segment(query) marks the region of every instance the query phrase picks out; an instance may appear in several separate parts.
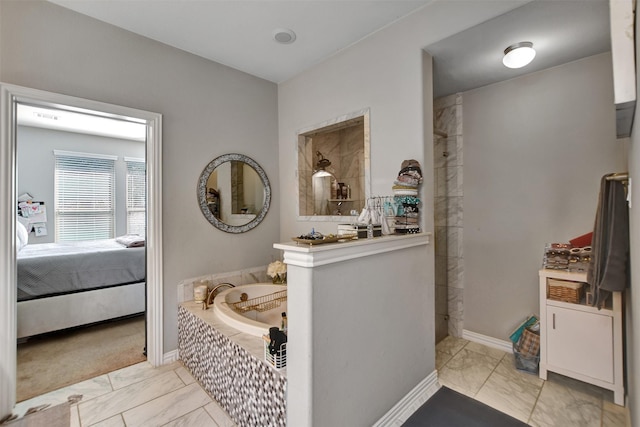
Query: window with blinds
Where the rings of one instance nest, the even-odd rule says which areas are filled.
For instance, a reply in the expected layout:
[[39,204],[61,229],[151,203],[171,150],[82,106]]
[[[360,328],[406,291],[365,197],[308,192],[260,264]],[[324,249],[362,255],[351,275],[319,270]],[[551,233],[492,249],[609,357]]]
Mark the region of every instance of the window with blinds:
[[146,233],[146,165],[143,159],[124,158],[127,167],[126,188],[127,193],[126,197],[127,211],[127,234],[137,234],[144,237]]
[[116,156],[69,152],[55,150],[55,174],[54,178],[55,198],[55,242],[107,239],[114,237],[115,210],[115,166]]

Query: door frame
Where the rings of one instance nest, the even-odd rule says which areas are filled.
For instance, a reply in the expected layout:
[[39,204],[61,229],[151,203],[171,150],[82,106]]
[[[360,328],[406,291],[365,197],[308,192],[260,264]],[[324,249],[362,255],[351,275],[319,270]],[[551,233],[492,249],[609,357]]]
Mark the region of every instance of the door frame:
[[[145,120],[147,125],[146,158],[147,227],[146,240],[146,316],[147,360],[154,366],[161,366],[164,360],[163,347],[163,278],[162,261],[163,257],[162,238],[162,115],[157,113],[8,84],[0,83],[0,206],[8,207],[17,205],[16,187],[16,119],[17,103],[32,103],[51,106],[70,106],[78,109],[104,112],[106,116],[118,118],[131,118]],[[11,413],[16,402],[17,362],[17,290],[15,284],[17,279],[16,256],[16,209],[0,209],[0,418]]]

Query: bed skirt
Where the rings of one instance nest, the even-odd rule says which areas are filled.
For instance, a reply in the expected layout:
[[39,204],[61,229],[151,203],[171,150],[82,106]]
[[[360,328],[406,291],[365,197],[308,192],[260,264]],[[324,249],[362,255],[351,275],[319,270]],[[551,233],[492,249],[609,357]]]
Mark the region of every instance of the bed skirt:
[[107,320],[144,312],[145,308],[145,281],[131,284],[49,297],[17,302],[17,338],[21,338]]

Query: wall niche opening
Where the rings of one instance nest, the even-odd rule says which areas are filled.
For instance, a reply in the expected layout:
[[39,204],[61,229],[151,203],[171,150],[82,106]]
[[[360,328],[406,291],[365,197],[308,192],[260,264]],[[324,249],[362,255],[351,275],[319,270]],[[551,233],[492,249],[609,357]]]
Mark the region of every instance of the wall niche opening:
[[370,145],[369,140],[369,111],[361,111],[322,124],[298,133],[298,171],[299,215],[303,217],[325,218],[329,220],[356,212],[358,213],[364,208],[370,185],[369,164]]

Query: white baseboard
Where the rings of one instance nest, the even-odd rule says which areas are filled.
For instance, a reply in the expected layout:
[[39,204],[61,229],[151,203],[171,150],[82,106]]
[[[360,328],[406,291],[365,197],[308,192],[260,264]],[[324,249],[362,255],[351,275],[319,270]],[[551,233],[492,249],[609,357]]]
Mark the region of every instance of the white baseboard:
[[475,332],[469,331],[465,329],[463,331],[462,338],[481,344],[504,351],[508,352],[512,352],[513,350],[511,341],[507,341],[480,334]]
[[172,363],[178,360],[179,360],[179,353],[177,349],[171,351],[163,354],[163,365],[166,364]]
[[400,426],[432,396],[436,393],[440,386],[438,382],[437,371],[434,370],[431,374],[424,379],[415,387],[381,418],[372,427],[383,427]]

